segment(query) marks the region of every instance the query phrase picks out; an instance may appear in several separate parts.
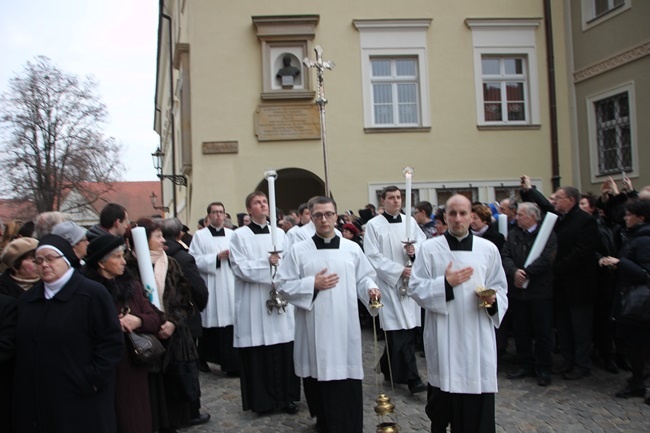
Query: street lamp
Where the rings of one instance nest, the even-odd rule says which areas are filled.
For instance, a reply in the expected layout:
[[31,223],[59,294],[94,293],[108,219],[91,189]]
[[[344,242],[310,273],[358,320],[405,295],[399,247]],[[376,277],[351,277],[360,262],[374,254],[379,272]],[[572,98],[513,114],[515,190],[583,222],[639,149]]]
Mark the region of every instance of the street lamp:
[[149,197],[153,208],[157,210],[161,210],[163,212],[169,212],[169,207],[165,206],[156,206],[157,200],[157,196],[153,191]]
[[167,175],[162,174],[162,164],[163,158],[165,154],[161,150],[159,146],[155,152],[151,154],[154,168],[158,172],[157,177],[161,179],[170,179],[175,185],[187,187],[187,180],[186,176],[173,174]]

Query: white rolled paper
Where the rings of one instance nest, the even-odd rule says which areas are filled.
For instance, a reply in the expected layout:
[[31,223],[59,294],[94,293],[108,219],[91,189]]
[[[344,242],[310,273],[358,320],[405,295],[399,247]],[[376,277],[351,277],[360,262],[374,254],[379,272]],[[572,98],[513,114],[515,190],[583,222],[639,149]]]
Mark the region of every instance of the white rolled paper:
[[[538,232],[537,236],[532,246],[524,265],[524,269],[526,267],[540,257],[552,232],[558,217],[557,215],[551,212],[547,212]],[[530,280],[526,280],[523,285],[523,288],[527,288]]]
[[132,230],[135,252],[142,282],[147,296],[152,304],[162,311],[164,311],[164,307],[161,304],[158,293],[157,287],[155,281],[153,269],[146,232],[144,227],[137,227]]
[[277,225],[276,206],[275,189],[275,175],[267,175],[268,186],[269,196],[270,220],[271,230],[271,236],[273,248],[275,252],[277,249],[277,235],[276,231]]
[[498,217],[498,230],[507,240],[508,228],[508,223],[507,216],[504,214],[499,214]]

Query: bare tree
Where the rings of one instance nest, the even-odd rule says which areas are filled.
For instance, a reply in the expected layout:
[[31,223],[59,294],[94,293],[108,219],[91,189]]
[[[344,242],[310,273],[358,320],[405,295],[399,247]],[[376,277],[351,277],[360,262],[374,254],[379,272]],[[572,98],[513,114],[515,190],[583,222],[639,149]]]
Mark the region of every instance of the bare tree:
[[[32,61],[28,61],[22,72],[9,81],[9,90],[0,97],[0,165],[5,177],[4,189],[15,197],[32,198],[39,212],[58,210],[64,196],[74,188],[84,193],[88,186],[88,182],[100,183],[110,190],[110,182],[118,180],[123,170],[120,160],[121,147],[114,138],[105,136],[102,127],[108,115],[105,106],[96,92],[97,83],[89,76],[83,80],[60,69],[47,57],[39,56]],[[97,195],[96,183],[92,195]]]

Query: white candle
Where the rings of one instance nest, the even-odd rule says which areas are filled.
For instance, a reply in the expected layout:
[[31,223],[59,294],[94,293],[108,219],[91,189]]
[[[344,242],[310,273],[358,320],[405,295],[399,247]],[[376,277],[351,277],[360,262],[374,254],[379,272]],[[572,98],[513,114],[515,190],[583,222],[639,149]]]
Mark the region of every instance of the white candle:
[[[540,256],[544,249],[553,230],[558,217],[555,213],[547,212],[538,232],[537,236],[532,246],[528,256],[525,262],[524,267],[528,266]],[[529,283],[528,279],[522,284],[523,288],[527,288]]]
[[508,230],[508,223],[507,216],[504,214],[499,214],[498,217],[498,230],[507,240]]
[[132,229],[132,234],[134,242],[134,249],[140,273],[141,280],[149,300],[153,304],[159,309],[164,311],[164,307],[161,304],[154,276],[153,268],[146,232],[144,227],[137,227]]
[[277,177],[277,173],[274,171],[267,171],[265,174],[268,182],[269,202],[270,213],[271,239],[272,239],[273,251],[277,251],[277,232],[276,234],[277,226],[276,208],[275,189],[275,178]]
[[410,240],[411,232],[411,194],[412,184],[411,186],[413,171],[410,167],[404,168],[404,173],[406,181],[406,192],[405,217],[405,221],[406,241]]

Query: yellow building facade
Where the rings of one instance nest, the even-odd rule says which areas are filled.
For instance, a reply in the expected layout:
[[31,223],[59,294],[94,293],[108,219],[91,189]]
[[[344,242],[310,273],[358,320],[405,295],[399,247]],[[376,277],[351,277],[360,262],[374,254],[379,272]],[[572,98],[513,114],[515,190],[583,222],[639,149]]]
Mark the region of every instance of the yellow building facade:
[[[297,1],[263,2],[171,1],[162,2],[158,49],[155,128],[161,138],[164,201],[183,221],[197,221],[210,201],[221,200],[232,215],[244,210],[244,198],[252,191],[266,188],[264,172],[277,170],[277,204],[286,212],[316,194],[324,194],[324,159],[321,132],[326,132],[330,192],[342,210],[363,208],[366,203],[378,204],[377,194],[385,185],[405,186],[402,170],[413,166],[413,204],[422,199],[441,205],[451,193],[462,192],[474,200],[489,202],[510,196],[519,184],[519,175],[529,174],[538,188],[549,194],[554,176],[564,184],[573,184],[568,72],[566,65],[564,7],[556,7],[545,17],[544,1],[469,1],[459,2],[416,0],[405,3],[379,2],[373,0],[313,2]],[[326,127],[320,130],[317,69],[305,66],[304,57],[316,60],[316,46],[323,47],[322,60],[334,62],[334,68],[323,71]],[[547,19],[553,21],[556,105],[556,128],[550,127]],[[188,186],[174,186],[169,176],[184,176]],[[557,150],[554,170],[553,141]]]

